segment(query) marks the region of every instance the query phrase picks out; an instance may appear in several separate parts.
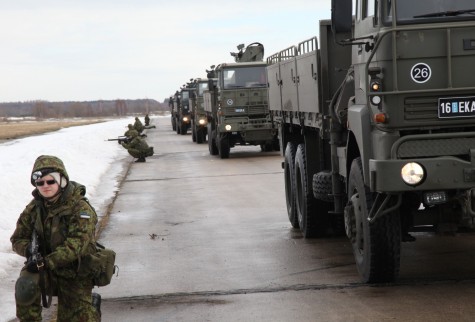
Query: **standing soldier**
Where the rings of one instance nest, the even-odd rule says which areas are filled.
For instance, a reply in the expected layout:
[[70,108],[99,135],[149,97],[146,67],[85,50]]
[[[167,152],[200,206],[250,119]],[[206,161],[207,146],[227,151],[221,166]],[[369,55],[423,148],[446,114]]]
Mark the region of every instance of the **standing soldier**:
[[132,132],[131,141],[128,143],[122,143],[122,146],[127,149],[128,153],[135,158],[137,158],[138,159],[134,162],[146,162],[145,158],[153,155],[154,154],[153,147],[149,147],[147,143],[146,143],[144,139],[137,135],[136,131]]
[[148,129],[155,128],[157,127],[154,125],[150,125],[150,118],[148,114],[146,114],[145,118],[145,122],[144,129]]
[[[43,155],[36,158],[31,175],[31,183],[35,188],[32,193],[34,198],[26,207],[18,219],[15,231],[10,239],[14,251],[27,259],[15,287],[16,313],[20,321],[42,321],[41,299],[45,308],[50,306],[51,294],[58,297],[57,321],[100,321],[100,295],[91,292],[95,283],[90,275],[79,276],[78,272],[82,259],[96,252],[95,239],[95,226],[97,222],[97,215],[85,197],[86,187],[70,179],[62,161],[54,156]],[[50,295],[47,302],[46,294]]]

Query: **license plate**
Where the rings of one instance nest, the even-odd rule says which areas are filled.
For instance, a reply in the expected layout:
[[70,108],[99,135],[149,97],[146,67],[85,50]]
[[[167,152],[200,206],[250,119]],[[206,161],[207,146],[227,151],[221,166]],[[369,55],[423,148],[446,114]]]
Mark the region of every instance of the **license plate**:
[[475,95],[470,97],[463,97],[443,98],[439,98],[439,102],[438,113],[439,118],[444,118],[467,117],[475,117]]

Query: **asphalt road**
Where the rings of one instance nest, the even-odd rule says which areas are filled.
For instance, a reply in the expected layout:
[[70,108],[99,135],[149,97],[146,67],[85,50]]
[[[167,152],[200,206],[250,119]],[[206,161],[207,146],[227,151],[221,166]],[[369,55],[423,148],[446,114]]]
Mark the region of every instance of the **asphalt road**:
[[418,232],[416,243],[403,243],[400,280],[395,284],[367,285],[360,283],[350,246],[346,238],[304,239],[288,222],[285,205],[282,158],[278,152],[261,152],[259,147],[233,147],[229,160],[209,155],[207,144],[192,143],[191,134],[182,136],[173,132],[168,118],[160,119],[156,129],[148,130],[147,142],[155,148],[155,155],[145,162],[131,165],[112,209],[108,226],[102,233],[100,242],[116,251],[119,272],[110,285],[97,290],[102,296],[103,321],[474,321],[475,310],[475,235],[471,233],[443,236]]

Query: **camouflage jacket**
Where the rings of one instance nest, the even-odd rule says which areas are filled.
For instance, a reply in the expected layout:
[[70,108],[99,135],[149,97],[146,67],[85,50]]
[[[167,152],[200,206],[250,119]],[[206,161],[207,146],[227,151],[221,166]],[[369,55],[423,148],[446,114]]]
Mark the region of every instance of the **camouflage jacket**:
[[135,137],[128,143],[122,143],[122,146],[127,149],[127,150],[132,149],[139,151],[147,151],[149,147],[145,140],[139,137]]
[[[127,130],[124,134],[124,136],[128,137],[129,138],[134,137],[132,136],[137,136],[139,135],[137,131],[138,130],[136,130],[132,128],[132,129]],[[135,132],[135,134],[132,133]]]
[[97,216],[95,211],[84,196],[86,191],[84,186],[71,180],[57,201],[52,204],[47,204],[36,189],[32,192],[34,199],[29,203],[21,214],[17,222],[16,228],[10,239],[14,251],[21,256],[25,256],[28,245],[31,241],[33,227],[37,230],[40,247],[40,252],[45,259],[46,267],[53,271],[56,275],[68,278],[74,278],[77,274],[81,260],[84,256],[95,252],[95,226],[97,222]]
[[137,119],[134,124],[133,126],[136,131],[140,134],[144,129],[144,127],[142,123],[139,119]]

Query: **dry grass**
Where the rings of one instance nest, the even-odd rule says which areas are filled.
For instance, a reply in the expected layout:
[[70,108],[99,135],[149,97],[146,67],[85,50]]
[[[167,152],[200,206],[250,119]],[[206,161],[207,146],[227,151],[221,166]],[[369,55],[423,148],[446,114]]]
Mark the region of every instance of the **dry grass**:
[[0,140],[7,140],[20,138],[28,136],[41,134],[73,126],[83,125],[97,123],[103,121],[96,119],[80,119],[76,120],[68,120],[46,121],[26,121],[4,122],[0,122]]

